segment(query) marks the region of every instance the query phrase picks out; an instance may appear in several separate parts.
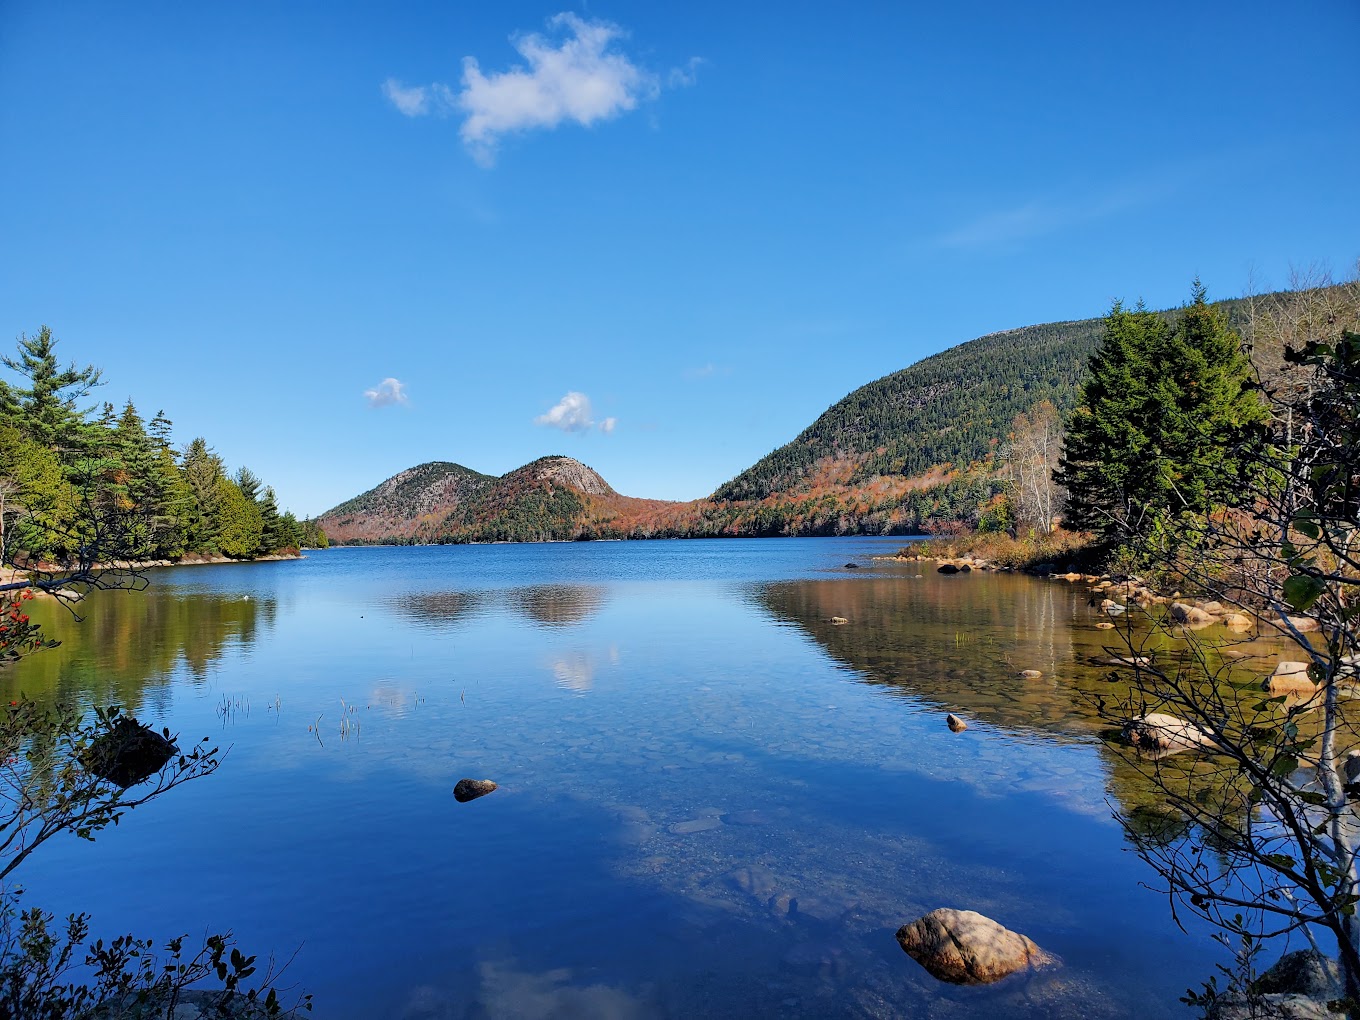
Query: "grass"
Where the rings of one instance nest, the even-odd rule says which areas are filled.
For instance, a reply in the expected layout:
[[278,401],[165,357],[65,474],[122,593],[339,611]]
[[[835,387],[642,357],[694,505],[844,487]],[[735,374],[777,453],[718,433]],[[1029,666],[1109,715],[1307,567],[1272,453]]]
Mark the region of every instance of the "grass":
[[1017,537],[1007,533],[981,532],[929,539],[903,548],[899,554],[906,557],[921,556],[926,558],[955,559],[970,557],[1005,569],[1030,570],[1047,563],[1061,570],[1071,566],[1081,571],[1093,570],[1097,566],[1092,535],[1058,529],[1046,535],[1031,534]]

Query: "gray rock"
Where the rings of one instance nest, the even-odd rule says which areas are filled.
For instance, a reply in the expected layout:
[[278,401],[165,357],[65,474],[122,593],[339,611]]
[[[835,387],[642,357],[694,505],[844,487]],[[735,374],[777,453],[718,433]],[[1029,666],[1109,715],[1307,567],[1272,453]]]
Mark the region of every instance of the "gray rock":
[[488,780],[478,780],[465,778],[458,781],[453,791],[455,799],[460,803],[465,803],[487,795],[496,790],[498,786],[495,782]]
[[1287,953],[1256,980],[1254,990],[1261,993],[1291,993],[1318,997],[1339,996],[1341,991],[1341,976],[1337,962],[1323,956],[1316,950],[1310,948]]

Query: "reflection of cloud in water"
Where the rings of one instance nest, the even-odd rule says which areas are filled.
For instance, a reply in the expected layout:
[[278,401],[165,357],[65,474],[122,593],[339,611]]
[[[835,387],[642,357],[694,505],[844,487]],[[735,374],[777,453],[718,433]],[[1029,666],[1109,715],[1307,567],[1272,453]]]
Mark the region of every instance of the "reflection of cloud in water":
[[426,986],[415,990],[401,1015],[408,1020],[449,1020],[465,1016],[512,1017],[518,1020],[555,1020],[559,1018],[592,1017],[601,1020],[629,1020],[657,1015],[659,1011],[651,995],[635,995],[621,989],[603,984],[573,985],[571,969],[562,968],[536,973],[514,969],[513,961],[479,964],[479,984],[471,1004],[456,1000],[463,998],[444,994],[438,989]]
[[404,717],[417,702],[417,695],[413,689],[400,685],[397,681],[390,679],[379,679],[368,697],[368,707],[382,710],[393,716]]
[[600,610],[605,601],[606,588],[596,585],[540,585],[512,590],[506,593],[507,602],[536,622],[552,627],[566,627],[579,624]]
[[[594,653],[582,650],[575,650],[557,656],[549,666],[559,687],[579,693],[585,693],[591,690],[598,666],[599,661]],[[621,659],[617,645],[611,645],[607,653],[607,659],[610,665],[617,665]]]

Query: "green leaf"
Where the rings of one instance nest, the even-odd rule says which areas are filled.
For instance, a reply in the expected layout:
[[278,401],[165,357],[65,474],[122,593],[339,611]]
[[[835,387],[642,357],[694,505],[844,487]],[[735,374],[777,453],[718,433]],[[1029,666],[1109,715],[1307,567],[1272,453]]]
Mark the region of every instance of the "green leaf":
[[1308,609],[1325,591],[1325,585],[1316,578],[1305,575],[1295,575],[1288,578],[1283,584],[1283,596],[1285,600],[1295,611],[1302,612]]

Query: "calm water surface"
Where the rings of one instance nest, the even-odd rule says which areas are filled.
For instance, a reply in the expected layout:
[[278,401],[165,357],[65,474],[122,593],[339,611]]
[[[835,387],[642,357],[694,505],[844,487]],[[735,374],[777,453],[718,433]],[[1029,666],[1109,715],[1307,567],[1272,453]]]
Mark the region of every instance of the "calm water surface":
[[[94,844],[59,841],[25,867],[29,901],[57,911],[92,910],[97,934],[173,935],[231,928],[248,950],[296,957],[284,981],[315,992],[318,1017],[799,1016],[1187,1016],[1177,997],[1207,977],[1222,954],[1201,929],[1180,933],[1110,815],[1110,802],[1132,809],[1148,794],[1101,744],[1089,699],[1105,672],[1089,663],[1104,641],[1086,591],[1061,583],[979,574],[950,577],[868,559],[898,549],[902,540],[826,539],[328,550],[296,562],[158,570],[148,593],[104,593],[86,603],[83,624],[48,614],[63,643],[0,679],[7,692],[125,704],[146,721],[231,746],[220,771],[131,814]],[[940,985],[900,951],[892,935],[902,923],[944,905],[981,910],[1064,958],[1063,968],[981,989]],[[450,791],[461,776],[497,780],[495,795],[461,806]],[[971,723],[956,736],[942,722],[951,709]],[[1021,668],[1042,669],[1043,681],[1017,679]]]

